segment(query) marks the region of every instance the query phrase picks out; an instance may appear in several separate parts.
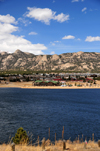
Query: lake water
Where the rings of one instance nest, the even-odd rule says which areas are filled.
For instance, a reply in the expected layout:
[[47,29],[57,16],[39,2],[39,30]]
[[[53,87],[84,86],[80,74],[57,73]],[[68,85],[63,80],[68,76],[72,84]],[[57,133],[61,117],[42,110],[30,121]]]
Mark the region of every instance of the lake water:
[[10,138],[14,135],[19,127],[23,127],[26,131],[33,134],[33,136],[34,142],[37,138],[39,134],[40,139],[44,138],[42,137],[48,138],[48,130],[50,126],[50,138],[53,142],[54,140],[55,132],[59,140],[62,136],[62,130],[64,125],[64,138],[67,139],[75,140],[75,139],[79,134],[81,138],[82,133],[83,134],[85,139],[85,135],[89,139],[92,135],[93,132],[94,134],[95,140],[96,140],[100,139],[100,90],[98,89],[60,89],[56,90],[46,89],[33,89],[5,88],[0,88],[0,143],[7,142],[8,142]]

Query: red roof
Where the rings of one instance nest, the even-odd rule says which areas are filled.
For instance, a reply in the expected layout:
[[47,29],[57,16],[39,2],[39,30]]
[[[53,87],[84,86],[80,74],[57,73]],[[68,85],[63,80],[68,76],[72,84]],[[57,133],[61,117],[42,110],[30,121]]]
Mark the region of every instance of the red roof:
[[86,80],[89,80],[87,81],[91,80],[92,82],[93,79],[86,78]]
[[62,79],[52,79],[55,81],[62,81]]

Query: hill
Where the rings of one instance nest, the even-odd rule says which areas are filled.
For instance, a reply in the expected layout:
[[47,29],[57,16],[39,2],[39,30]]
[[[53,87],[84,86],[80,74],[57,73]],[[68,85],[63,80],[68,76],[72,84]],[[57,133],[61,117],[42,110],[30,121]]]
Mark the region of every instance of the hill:
[[31,53],[21,52],[23,51],[17,50],[13,53],[1,52],[0,55],[0,70],[36,70],[45,70],[43,71],[50,70],[56,70],[73,71],[80,71],[84,72],[89,71],[87,72],[96,71],[100,71],[100,53],[92,52],[80,52],[82,51],[75,53],[66,53],[58,55],[54,54],[55,55],[35,55]]

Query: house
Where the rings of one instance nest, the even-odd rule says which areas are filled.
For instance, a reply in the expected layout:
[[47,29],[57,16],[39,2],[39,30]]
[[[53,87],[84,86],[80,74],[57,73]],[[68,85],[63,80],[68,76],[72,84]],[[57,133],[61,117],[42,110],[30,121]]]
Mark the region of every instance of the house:
[[60,86],[62,84],[60,82],[56,81],[46,81],[38,80],[34,82],[34,86]]
[[93,79],[87,78],[86,77],[86,82],[93,82]]

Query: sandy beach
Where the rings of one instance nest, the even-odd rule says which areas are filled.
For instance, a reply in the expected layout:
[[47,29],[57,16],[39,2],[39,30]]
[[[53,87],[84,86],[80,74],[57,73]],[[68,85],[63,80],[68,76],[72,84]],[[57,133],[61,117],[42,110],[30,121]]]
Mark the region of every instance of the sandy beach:
[[69,83],[73,85],[71,86],[34,86],[33,87],[32,82],[15,82],[3,83],[5,82],[1,83],[0,84],[0,88],[23,88],[38,89],[100,89],[100,80],[99,82],[98,80],[96,85],[89,86],[85,86],[87,85],[82,83],[82,86],[75,86],[75,83],[71,83],[71,82]]

